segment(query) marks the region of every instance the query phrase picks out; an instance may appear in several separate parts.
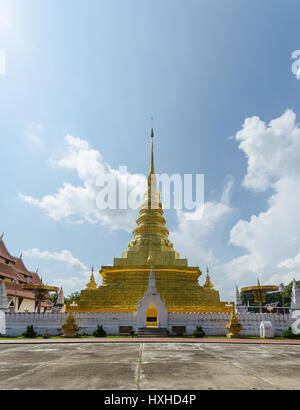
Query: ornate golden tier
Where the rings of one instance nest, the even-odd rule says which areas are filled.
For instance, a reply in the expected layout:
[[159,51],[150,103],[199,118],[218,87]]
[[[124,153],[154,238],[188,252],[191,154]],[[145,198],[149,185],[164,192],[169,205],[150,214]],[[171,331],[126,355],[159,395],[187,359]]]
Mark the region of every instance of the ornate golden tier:
[[154,135],[152,128],[151,133],[151,155],[150,170],[147,182],[147,187],[137,221],[137,225],[133,232],[133,238],[129,243],[127,249],[120,258],[114,258],[114,266],[103,266],[99,272],[103,279],[101,287],[95,288],[92,276],[86,290],[82,291],[78,307],[74,310],[81,311],[136,311],[138,302],[143,296],[147,289],[150,269],[150,259],[154,268],[157,290],[161,297],[166,303],[169,311],[198,311],[231,312],[225,302],[220,302],[219,292],[214,289],[209,277],[203,287],[199,285],[198,280],[202,273],[198,267],[189,267],[187,259],[181,259],[179,254],[174,250],[173,245],[168,238],[169,233],[164,216],[159,192],[157,186],[154,168],[153,139]]

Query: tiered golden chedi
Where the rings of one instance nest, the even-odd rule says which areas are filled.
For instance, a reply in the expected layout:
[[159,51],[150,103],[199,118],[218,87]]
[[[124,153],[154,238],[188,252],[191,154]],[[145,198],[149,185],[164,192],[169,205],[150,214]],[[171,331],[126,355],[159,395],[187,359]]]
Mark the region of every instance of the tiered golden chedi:
[[114,266],[103,266],[99,272],[103,278],[102,284],[98,288],[95,282],[93,272],[85,290],[81,291],[80,301],[77,302],[78,306],[74,311],[136,311],[138,302],[143,296],[147,289],[151,264],[154,268],[157,291],[165,302],[169,311],[186,311],[227,312],[226,302],[220,302],[219,292],[214,289],[208,274],[204,287],[199,285],[198,280],[202,272],[198,267],[189,267],[186,259],[182,259],[179,254],[174,250],[173,245],[168,238],[169,233],[164,216],[159,192],[157,186],[154,168],[153,141],[154,134],[152,129],[151,134],[152,139],[151,148],[151,164],[148,178],[147,189],[144,195],[144,201],[140,210],[137,225],[133,232],[133,238],[129,243],[127,249],[120,258],[114,258]]

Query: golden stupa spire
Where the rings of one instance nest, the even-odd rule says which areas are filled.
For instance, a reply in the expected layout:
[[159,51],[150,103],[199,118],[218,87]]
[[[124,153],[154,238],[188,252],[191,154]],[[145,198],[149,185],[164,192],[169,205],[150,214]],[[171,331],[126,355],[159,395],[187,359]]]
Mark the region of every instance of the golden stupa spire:
[[153,142],[154,138],[154,131],[152,127],[151,132],[151,140],[152,138],[151,147],[151,158],[150,171],[149,175],[151,175],[155,174],[154,165],[154,146]]
[[155,171],[154,164],[154,131],[152,127],[151,130],[151,153],[150,168],[147,182],[148,194],[148,208],[150,209],[154,209],[157,207],[162,207],[160,201],[159,192],[157,186]]
[[[159,190],[158,191],[156,180],[154,164],[154,132],[152,127],[151,132],[151,150],[150,169],[147,181],[147,188],[144,194],[144,200],[139,213],[140,215],[137,221],[137,227],[133,230],[134,240],[139,242],[139,244],[151,246],[155,245],[159,246],[166,241],[168,241],[169,232],[165,225],[166,223],[163,213]],[[167,245],[168,247],[169,241]]]
[[91,273],[90,280],[87,284],[86,287],[89,289],[96,289],[97,287],[97,285],[95,281],[94,274],[94,268],[92,265],[92,271]]
[[210,279],[209,270],[207,266],[207,275],[205,285],[204,283],[203,287],[209,289],[213,289],[213,285]]

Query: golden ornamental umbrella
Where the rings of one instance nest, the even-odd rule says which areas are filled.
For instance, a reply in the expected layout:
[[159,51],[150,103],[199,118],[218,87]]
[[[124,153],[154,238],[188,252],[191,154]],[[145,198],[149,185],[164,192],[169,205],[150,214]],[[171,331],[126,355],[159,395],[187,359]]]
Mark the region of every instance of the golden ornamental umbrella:
[[262,307],[266,300],[266,294],[269,292],[280,290],[278,286],[270,285],[260,285],[260,283],[258,279],[258,284],[255,286],[253,286],[241,288],[241,292],[248,292],[253,294],[255,302],[259,304],[259,312],[262,313]]

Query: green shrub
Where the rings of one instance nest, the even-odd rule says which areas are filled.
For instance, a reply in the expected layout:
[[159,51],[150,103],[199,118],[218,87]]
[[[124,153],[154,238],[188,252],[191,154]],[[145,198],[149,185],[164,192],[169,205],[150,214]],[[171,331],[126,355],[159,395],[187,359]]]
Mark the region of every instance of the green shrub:
[[26,330],[22,335],[23,337],[28,338],[33,338],[37,337],[37,333],[35,331],[33,327],[33,325],[28,325]]
[[93,333],[94,336],[97,337],[106,337],[106,333],[102,326],[103,325],[98,325],[96,330]]
[[201,326],[197,326],[193,333],[193,336],[198,338],[206,336],[205,335],[205,333]]
[[289,328],[283,331],[281,335],[283,336],[281,337],[287,338],[291,338],[295,339],[299,338],[299,335],[294,334],[290,326]]

